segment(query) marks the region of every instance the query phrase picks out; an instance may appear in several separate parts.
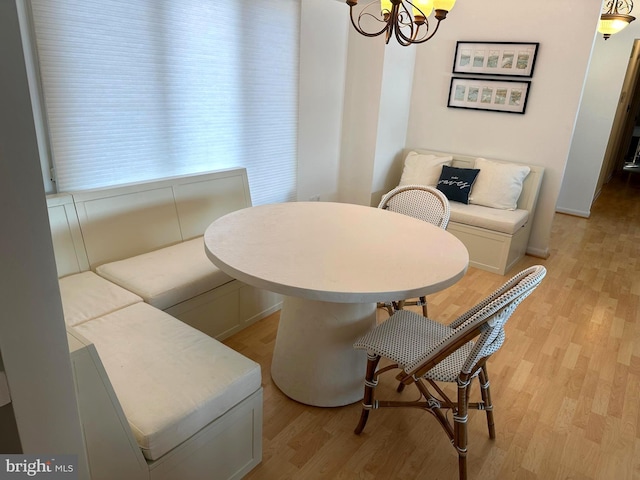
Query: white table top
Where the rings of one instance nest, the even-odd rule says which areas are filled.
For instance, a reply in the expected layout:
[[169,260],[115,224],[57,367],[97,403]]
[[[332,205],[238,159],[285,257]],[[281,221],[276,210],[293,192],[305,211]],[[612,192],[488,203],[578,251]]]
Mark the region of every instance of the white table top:
[[285,295],[336,303],[364,303],[411,298],[436,292],[454,284],[465,275],[469,260],[467,249],[455,236],[429,223],[404,215],[376,208],[350,204],[322,202],[292,202],[251,207],[233,212],[214,221],[205,232],[204,238],[207,255],[216,266],[234,278],[251,285]]

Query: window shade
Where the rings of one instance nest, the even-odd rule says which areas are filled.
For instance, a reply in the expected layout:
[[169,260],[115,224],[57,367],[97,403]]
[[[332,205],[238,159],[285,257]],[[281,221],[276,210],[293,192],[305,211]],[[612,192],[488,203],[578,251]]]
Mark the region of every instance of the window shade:
[[247,167],[253,203],[262,204],[295,199],[298,81],[299,0],[232,1],[182,0],[91,1],[87,0],[31,0],[32,12],[45,107],[58,191],[86,189],[238,166]]

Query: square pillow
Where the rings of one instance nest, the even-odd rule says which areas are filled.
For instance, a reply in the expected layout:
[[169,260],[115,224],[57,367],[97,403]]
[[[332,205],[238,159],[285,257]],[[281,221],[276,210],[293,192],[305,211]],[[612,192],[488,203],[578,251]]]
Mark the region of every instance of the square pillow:
[[529,166],[497,162],[481,158],[477,158],[475,164],[475,168],[481,170],[476,182],[473,186],[469,199],[469,203],[505,210],[513,210],[517,209],[517,202],[521,194],[523,182],[531,170]]
[[471,169],[452,167],[444,165],[437,184],[437,189],[443,192],[450,201],[455,201],[467,204],[469,203],[469,196],[472,187],[479,173],[479,169]]
[[414,151],[410,151],[407,155],[405,159],[403,171],[399,186],[410,185],[417,185],[436,186],[442,170],[442,165],[450,165],[452,161],[452,156],[439,157],[435,155],[427,154],[419,154]]

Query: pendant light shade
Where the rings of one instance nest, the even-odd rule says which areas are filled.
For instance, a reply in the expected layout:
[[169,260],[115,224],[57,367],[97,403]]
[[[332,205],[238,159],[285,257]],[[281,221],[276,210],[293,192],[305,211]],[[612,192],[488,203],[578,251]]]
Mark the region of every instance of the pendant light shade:
[[628,26],[636,18],[631,15],[630,14],[633,8],[633,4],[632,0],[607,0],[604,4],[598,27],[598,32],[602,34],[606,41],[610,36],[619,32]]

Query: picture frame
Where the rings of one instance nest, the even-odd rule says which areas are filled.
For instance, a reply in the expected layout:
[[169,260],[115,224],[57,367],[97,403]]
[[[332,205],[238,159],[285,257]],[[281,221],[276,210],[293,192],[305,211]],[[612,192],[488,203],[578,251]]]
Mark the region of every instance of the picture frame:
[[525,43],[517,42],[477,42],[457,41],[456,46],[453,69],[453,73],[465,73],[481,75],[531,77],[533,75],[539,44],[538,42]]
[[527,102],[530,90],[531,81],[525,80],[477,78],[470,78],[452,77],[450,87],[449,97],[447,107],[452,108],[460,108],[520,114],[525,114]]

